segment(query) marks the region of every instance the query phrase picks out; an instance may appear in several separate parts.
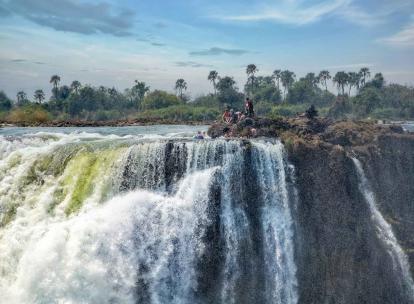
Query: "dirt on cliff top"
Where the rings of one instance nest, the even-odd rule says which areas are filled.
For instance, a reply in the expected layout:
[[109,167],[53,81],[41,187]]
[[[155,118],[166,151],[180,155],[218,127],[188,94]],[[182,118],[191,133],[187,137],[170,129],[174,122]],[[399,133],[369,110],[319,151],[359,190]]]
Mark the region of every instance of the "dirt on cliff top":
[[287,119],[282,118],[278,119],[265,119],[261,118],[255,119],[246,119],[236,124],[230,125],[222,123],[215,123],[209,128],[208,133],[212,138],[220,137],[235,138],[253,138],[262,137],[279,138],[284,142],[290,143],[299,141],[310,144],[321,144],[338,145],[344,147],[364,146],[375,142],[381,136],[393,135],[394,136],[406,136],[414,138],[414,134],[406,134],[400,125],[380,125],[373,122],[344,120],[345,121],[335,121],[325,118],[320,118],[310,119],[299,117]]

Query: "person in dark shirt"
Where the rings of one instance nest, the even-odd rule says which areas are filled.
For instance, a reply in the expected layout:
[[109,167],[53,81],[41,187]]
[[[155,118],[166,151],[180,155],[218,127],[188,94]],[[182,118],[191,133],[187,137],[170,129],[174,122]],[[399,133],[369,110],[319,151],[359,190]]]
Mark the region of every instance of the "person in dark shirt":
[[246,98],[245,107],[245,113],[247,117],[251,117],[250,118],[254,116],[254,109],[252,100],[250,98]]

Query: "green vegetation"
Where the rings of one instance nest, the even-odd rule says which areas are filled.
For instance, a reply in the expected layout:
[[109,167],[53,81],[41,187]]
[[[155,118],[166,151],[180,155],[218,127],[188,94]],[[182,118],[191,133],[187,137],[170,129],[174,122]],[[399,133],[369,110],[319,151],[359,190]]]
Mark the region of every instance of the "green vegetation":
[[[98,87],[83,85],[77,80],[72,81],[70,85],[61,85],[62,81],[60,76],[54,75],[50,78],[51,90],[50,99],[46,100],[45,93],[39,89],[34,92],[32,102],[24,91],[17,92],[15,102],[7,97],[5,93],[0,91],[0,121],[12,123],[34,124],[45,123],[51,120],[93,120],[97,121],[131,119],[139,119],[150,122],[161,122],[212,121],[220,118],[220,114],[226,106],[240,111],[244,110],[244,98],[249,97],[253,100],[256,114],[260,116],[274,117],[279,116],[294,116],[314,105],[320,115],[338,118],[414,119],[414,88],[396,84],[387,84],[382,74],[378,73],[372,78],[369,68],[363,68],[357,72],[338,71],[334,76],[328,71],[324,70],[318,73],[310,73],[299,79],[293,71],[276,69],[271,75],[259,75],[259,70],[255,64],[249,64],[246,68],[247,79],[242,93],[232,76],[220,76],[217,71],[211,71],[206,78],[212,85],[213,93],[190,98],[187,94],[188,84],[183,78],[178,79],[175,84],[175,94],[159,90],[153,90],[144,82],[136,80],[131,87],[121,92],[114,88]],[[336,94],[329,91],[330,81],[337,90]]]
[[137,117],[141,119],[146,119],[158,121],[166,120],[167,121],[184,121],[182,122],[191,121],[212,121],[219,117],[220,113],[219,109],[215,107],[192,106],[185,104],[184,105],[172,106],[166,108],[162,108],[153,110],[146,110],[139,113]]
[[42,123],[47,122],[50,118],[50,113],[43,107],[39,104],[26,104],[22,106],[15,107],[10,111],[6,117],[7,121],[13,123],[25,122],[30,124],[31,123]]
[[[157,109],[166,108],[171,106],[175,106],[179,105],[183,103],[179,98],[172,94],[170,94],[166,92],[158,90],[155,90],[155,91],[147,95],[144,99],[142,104],[142,108],[145,109]],[[181,91],[180,94],[182,94]]]

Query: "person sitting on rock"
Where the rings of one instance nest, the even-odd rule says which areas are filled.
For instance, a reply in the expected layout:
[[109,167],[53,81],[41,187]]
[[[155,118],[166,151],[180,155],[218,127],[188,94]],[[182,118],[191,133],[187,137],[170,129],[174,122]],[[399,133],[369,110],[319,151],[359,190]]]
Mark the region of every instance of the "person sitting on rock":
[[305,111],[305,116],[309,119],[311,120],[318,116],[318,112],[313,104]]
[[194,139],[203,140],[204,138],[204,137],[201,131],[198,131],[196,137],[195,135]]
[[233,118],[231,113],[229,109],[230,108],[226,108],[222,116],[223,123],[224,121],[226,124],[230,124],[231,123]]

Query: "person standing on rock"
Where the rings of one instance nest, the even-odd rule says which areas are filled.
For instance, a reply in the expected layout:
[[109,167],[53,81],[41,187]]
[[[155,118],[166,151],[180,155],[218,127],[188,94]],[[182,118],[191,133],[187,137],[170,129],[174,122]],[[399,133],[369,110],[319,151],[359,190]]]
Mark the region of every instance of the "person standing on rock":
[[254,115],[254,109],[252,100],[250,98],[246,98],[245,107],[245,112],[246,116],[252,118]]

